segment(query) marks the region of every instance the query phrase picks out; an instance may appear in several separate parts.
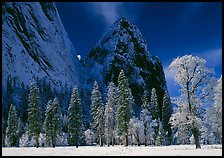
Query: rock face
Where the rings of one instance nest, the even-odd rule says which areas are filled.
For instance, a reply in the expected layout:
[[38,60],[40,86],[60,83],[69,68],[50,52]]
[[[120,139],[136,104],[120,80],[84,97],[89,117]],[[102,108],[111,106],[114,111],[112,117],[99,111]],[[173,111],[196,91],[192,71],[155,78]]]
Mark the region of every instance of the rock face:
[[2,4],[2,77],[2,84],[4,87],[8,76],[15,77],[18,84],[24,83],[28,84],[31,79],[37,78],[42,78],[46,77],[51,83],[53,85],[57,87],[66,83],[69,85],[79,85],[80,81],[79,77],[80,75],[80,64],[76,56],[76,53],[71,42],[70,41],[59,17],[58,12],[54,3],[42,2],[8,2]]
[[141,98],[143,94],[143,90],[146,89],[150,95],[152,88],[156,88],[157,93],[159,102],[160,110],[160,116],[161,114],[161,107],[164,93],[167,89],[166,84],[165,77],[162,65],[158,57],[154,56],[151,56],[147,48],[147,45],[145,40],[137,27],[124,18],[121,18],[115,22],[92,49],[83,63],[83,68],[84,74],[88,74],[85,77],[86,84],[89,91],[86,95],[87,96],[91,95],[92,87],[95,80],[100,84],[98,85],[102,88],[101,90],[104,94],[105,99],[107,91],[106,85],[107,86],[111,80],[117,85],[117,81],[120,70],[123,69],[125,74],[128,78],[130,87],[135,100],[135,108],[136,115],[139,115],[141,103]]
[[58,14],[55,3],[41,2],[29,3],[31,2],[7,2],[2,5],[2,83],[3,87],[6,86],[7,77],[10,76],[16,78],[16,83],[19,84],[23,83],[28,84],[31,79],[40,78],[47,78],[54,86],[59,87],[66,83],[71,86],[77,85],[81,90],[81,97],[85,107],[85,111],[88,115],[93,84],[95,80],[98,82],[105,102],[107,91],[107,86],[111,80],[117,85],[117,78],[122,68],[128,78],[131,90],[135,100],[135,105],[134,109],[137,115],[139,115],[143,90],[146,89],[150,95],[152,88],[156,88],[161,114],[161,109],[163,94],[167,90],[165,78],[162,65],[158,57],[151,56],[148,50],[146,42],[137,27],[132,24],[125,18],[121,18],[115,22],[92,49],[86,58],[81,60],[82,66],[76,55],[77,55],[73,46],[69,39]]

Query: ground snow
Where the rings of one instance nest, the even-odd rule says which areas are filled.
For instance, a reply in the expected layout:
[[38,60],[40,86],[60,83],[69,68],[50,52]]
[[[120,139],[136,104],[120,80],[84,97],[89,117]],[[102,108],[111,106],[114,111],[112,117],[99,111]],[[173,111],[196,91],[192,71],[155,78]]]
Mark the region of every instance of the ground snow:
[[107,147],[107,146],[102,147],[96,146],[82,146],[77,148],[75,147],[63,147],[49,148],[45,147],[43,148],[27,147],[13,148],[3,147],[2,150],[2,156],[111,156],[147,156],[222,156],[222,145],[202,145],[202,149],[195,149],[195,145],[172,145],[170,146],[162,146],[164,147],[154,146],[153,147],[147,146],[148,147],[143,146],[137,147],[139,146],[130,146],[126,147],[122,146]]

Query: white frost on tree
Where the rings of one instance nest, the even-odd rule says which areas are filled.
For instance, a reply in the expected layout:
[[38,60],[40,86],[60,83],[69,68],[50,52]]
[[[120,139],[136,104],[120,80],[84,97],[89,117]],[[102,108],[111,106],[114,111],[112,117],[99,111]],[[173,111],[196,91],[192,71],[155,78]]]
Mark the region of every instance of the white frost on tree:
[[149,136],[150,122],[152,121],[152,117],[149,111],[149,103],[147,97],[147,93],[145,89],[144,92],[142,99],[142,109],[140,113],[140,119],[143,123],[144,139],[144,144],[146,147],[149,143]]
[[108,87],[108,91],[107,102],[105,108],[105,135],[106,141],[108,146],[110,146],[110,144],[114,145],[115,141],[114,135],[115,129],[116,117],[115,113],[116,114],[117,95],[116,88],[113,82],[110,82]]
[[[213,81],[214,70],[206,67],[206,61],[196,56],[188,55],[184,55],[186,56],[179,57],[173,60],[169,67],[174,73],[174,80],[180,87],[181,98],[180,101],[182,105],[182,109],[178,111],[181,114],[174,114],[171,119],[173,125],[177,124],[181,127],[186,127],[193,135],[195,140],[196,148],[201,148],[200,143],[200,130],[202,126],[202,121],[200,117],[200,109],[205,101],[205,99],[210,96],[213,88],[209,86],[211,81]],[[176,115],[180,119],[175,118]]]
[[204,142],[207,144],[213,144],[222,143],[222,119],[219,118],[222,118],[222,75],[214,87],[214,91],[213,102],[212,106],[208,107],[206,111],[205,118],[205,123],[206,129],[205,127],[203,132],[204,138]]
[[140,146],[141,142],[142,144],[144,140],[144,128],[143,128],[144,126],[142,121],[137,118],[138,117],[133,116],[130,120],[129,125],[129,132],[132,137],[132,142],[136,145]]
[[6,133],[5,144],[8,147],[17,146],[17,138],[18,140],[17,133],[17,117],[15,107],[12,103],[9,108],[9,111],[7,123]]
[[36,85],[36,84],[31,81],[30,86],[30,90],[28,102],[28,114],[29,130],[29,134],[31,134],[32,138],[33,136],[36,142],[36,148],[40,147],[39,146],[39,142],[38,142],[40,131],[41,133],[41,127],[40,110],[40,103],[39,90]]
[[104,121],[104,110],[102,98],[102,95],[99,89],[99,87],[96,81],[95,80],[94,84],[91,97],[91,115],[92,113],[93,123],[94,127],[93,127],[96,131],[96,136],[99,141],[100,146],[103,146],[103,137]]
[[95,140],[95,136],[94,132],[90,129],[88,129],[84,132],[86,144],[89,145],[93,145],[93,144]]
[[117,114],[117,123],[118,133],[120,136],[121,140],[123,140],[123,144],[126,146],[128,146],[128,125],[131,118],[133,114],[133,109],[132,107],[134,103],[134,100],[132,95],[131,90],[129,87],[128,80],[125,75],[123,70],[121,70],[121,71],[118,78],[118,95]]
[[69,145],[75,145],[77,147],[79,146],[81,139],[80,140],[82,129],[81,123],[82,125],[81,119],[81,115],[80,102],[79,95],[77,87],[74,87],[71,97],[71,98],[68,110],[68,127],[69,141]]

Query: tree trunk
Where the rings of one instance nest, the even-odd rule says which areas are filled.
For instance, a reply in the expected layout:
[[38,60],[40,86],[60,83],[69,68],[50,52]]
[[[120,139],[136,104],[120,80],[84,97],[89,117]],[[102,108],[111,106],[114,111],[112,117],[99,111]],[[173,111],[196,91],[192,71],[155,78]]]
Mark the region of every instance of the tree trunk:
[[39,146],[38,137],[36,137],[36,148],[40,147]]
[[144,141],[144,145],[147,146],[147,133],[146,126],[145,124],[144,130],[145,140]]
[[114,146],[114,142],[115,142],[114,138],[114,134],[112,132],[112,146]]
[[100,131],[100,146],[103,146],[102,137],[102,131]]
[[201,148],[199,138],[199,130],[197,128],[193,128],[192,131],[193,136],[195,141],[196,149],[200,149]]
[[125,133],[125,143],[124,141],[126,147],[127,145],[128,147],[128,135],[129,134]]

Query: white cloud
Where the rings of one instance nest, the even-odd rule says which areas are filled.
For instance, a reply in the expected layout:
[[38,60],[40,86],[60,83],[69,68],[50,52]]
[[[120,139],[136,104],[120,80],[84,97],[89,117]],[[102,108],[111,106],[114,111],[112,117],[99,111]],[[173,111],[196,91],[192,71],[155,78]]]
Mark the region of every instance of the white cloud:
[[165,67],[164,70],[165,76],[167,80],[174,80],[174,73],[171,71],[170,71],[169,67]]
[[179,88],[175,82],[174,79],[174,72],[170,71],[169,67],[167,66],[165,67],[164,68],[164,72],[166,80],[167,86],[170,96],[175,97],[173,96],[178,96],[178,88]]
[[120,19],[120,12],[122,11],[122,7],[123,3],[121,2],[90,2],[91,7],[92,11],[98,14],[104,18],[106,24],[109,25],[113,24],[113,22],[115,22],[119,17]]
[[196,53],[194,54],[206,60],[207,66],[212,67],[220,66],[222,63],[222,48],[217,48],[219,49],[210,49],[205,51],[201,53]]

